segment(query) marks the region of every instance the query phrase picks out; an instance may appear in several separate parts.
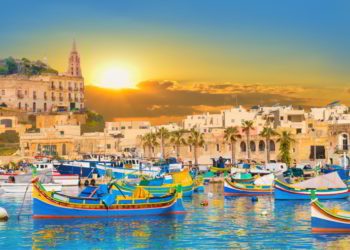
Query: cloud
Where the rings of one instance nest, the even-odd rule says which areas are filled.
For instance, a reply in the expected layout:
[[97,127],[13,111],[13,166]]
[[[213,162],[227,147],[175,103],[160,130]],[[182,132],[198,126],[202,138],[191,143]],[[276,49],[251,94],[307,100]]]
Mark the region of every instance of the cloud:
[[303,89],[289,86],[271,86],[260,84],[247,84],[235,83],[213,84],[200,83],[190,84],[185,84],[172,81],[146,81],[138,84],[137,89],[126,89],[116,90],[106,89],[90,86],[86,86],[86,103],[88,108],[95,110],[104,115],[106,119],[136,117],[155,117],[165,116],[180,117],[196,113],[207,112],[216,112],[229,107],[237,103],[249,107],[255,105],[273,105],[277,103],[289,105],[298,105],[307,103],[308,99],[300,97],[296,94],[303,92]]

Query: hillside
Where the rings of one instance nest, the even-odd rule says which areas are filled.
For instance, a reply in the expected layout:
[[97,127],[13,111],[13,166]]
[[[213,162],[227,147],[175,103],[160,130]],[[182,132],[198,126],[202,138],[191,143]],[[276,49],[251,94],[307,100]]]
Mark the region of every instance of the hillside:
[[10,57],[4,59],[0,59],[0,75],[10,75],[14,74],[27,75],[29,76],[34,75],[39,75],[45,73],[58,74],[58,72],[46,64],[38,60],[39,61],[31,61],[25,58],[19,59],[17,59]]

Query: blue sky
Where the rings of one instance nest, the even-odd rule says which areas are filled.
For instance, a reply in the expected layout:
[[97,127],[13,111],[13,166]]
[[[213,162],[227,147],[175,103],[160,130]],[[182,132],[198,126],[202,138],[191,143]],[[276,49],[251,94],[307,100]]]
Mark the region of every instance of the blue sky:
[[349,1],[253,0],[182,0],[172,1],[156,0],[138,1],[134,0],[124,1],[113,0],[95,1],[62,0],[56,1],[23,0],[19,1],[1,0],[2,17],[0,35],[0,56],[5,57],[10,55],[18,57],[26,56],[32,59],[48,58],[49,63],[60,70],[64,70],[72,39],[76,39],[82,56],[83,70],[86,74],[87,82],[94,84],[99,72],[93,71],[97,64],[107,68],[108,63],[116,63],[135,66],[138,72],[138,80],[157,79],[168,79],[186,82],[233,82],[275,84],[291,84],[323,86],[329,84],[344,86],[349,83],[350,54],[349,50],[350,42],[350,5]]

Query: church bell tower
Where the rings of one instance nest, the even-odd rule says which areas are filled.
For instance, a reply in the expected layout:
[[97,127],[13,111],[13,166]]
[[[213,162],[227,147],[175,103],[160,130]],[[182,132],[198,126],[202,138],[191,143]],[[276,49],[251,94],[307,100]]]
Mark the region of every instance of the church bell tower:
[[81,69],[80,64],[80,57],[77,51],[75,40],[73,43],[72,50],[71,50],[68,63],[67,76],[80,77],[82,77]]

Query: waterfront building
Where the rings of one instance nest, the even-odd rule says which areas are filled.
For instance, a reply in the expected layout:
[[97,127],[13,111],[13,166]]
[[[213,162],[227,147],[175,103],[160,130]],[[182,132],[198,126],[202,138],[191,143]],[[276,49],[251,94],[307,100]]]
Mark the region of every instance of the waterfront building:
[[80,65],[80,59],[74,42],[69,58],[67,73],[57,75],[53,74],[49,74],[34,76],[16,75],[0,76],[0,102],[3,106],[24,111],[28,113],[41,113],[63,111],[74,111],[84,109],[84,78],[82,77]]
[[350,117],[349,108],[345,105],[341,104],[338,102],[333,102],[324,107],[311,108],[310,114],[310,118],[311,118],[318,121],[324,121],[328,123],[335,124],[343,124],[350,123]]
[[86,114],[82,113],[75,113],[71,112],[69,113],[65,113],[45,114],[39,114],[35,116],[36,121],[35,119],[36,128],[47,128],[54,127],[60,125],[78,125],[85,124],[86,120]]

